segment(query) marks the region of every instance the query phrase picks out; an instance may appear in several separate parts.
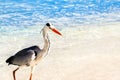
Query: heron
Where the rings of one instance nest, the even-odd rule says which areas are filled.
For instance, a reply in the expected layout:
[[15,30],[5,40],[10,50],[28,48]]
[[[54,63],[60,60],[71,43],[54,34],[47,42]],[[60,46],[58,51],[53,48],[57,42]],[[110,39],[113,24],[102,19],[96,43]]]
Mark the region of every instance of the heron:
[[50,43],[48,35],[48,31],[51,30],[57,34],[62,36],[62,34],[50,23],[46,23],[44,27],[43,27],[41,31],[42,31],[44,41],[44,45],[42,49],[37,45],[31,46],[27,48],[25,48],[19,51],[14,55],[9,57],[6,61],[7,64],[8,62],[8,65],[17,65],[18,66],[13,72],[13,76],[14,80],[16,80],[16,78],[15,74],[17,70],[20,70],[18,69],[22,66],[26,66],[29,67],[29,65],[31,69],[30,74],[29,80],[32,80],[33,70],[35,66],[36,65],[37,65],[39,61],[40,61],[42,57],[46,55],[48,52],[50,47]]

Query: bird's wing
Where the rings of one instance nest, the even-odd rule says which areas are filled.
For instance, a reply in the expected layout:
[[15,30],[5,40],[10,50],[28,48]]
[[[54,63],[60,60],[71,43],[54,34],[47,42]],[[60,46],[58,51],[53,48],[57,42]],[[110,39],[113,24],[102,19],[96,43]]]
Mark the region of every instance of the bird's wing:
[[[29,54],[26,55],[30,55],[31,60],[34,60],[36,57],[36,51],[32,50],[27,51],[27,53]],[[31,54],[28,53],[33,53]]]
[[16,65],[22,66],[23,65],[28,65],[29,66],[31,62],[32,61],[37,57],[35,56],[36,54],[34,50],[29,50],[27,51],[20,54],[22,55],[15,55],[14,57],[13,64]]

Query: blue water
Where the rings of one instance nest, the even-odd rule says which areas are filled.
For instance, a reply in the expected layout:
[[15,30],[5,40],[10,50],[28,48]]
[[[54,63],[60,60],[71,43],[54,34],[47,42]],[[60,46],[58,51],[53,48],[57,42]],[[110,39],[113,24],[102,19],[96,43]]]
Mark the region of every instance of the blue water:
[[52,22],[52,23],[57,25],[58,24],[62,25],[63,27],[67,27],[76,25],[85,24],[93,24],[107,22],[119,22],[120,20],[120,0],[0,0],[0,31],[4,31],[6,27],[19,28],[24,28],[37,25],[40,24],[44,24],[47,22]]

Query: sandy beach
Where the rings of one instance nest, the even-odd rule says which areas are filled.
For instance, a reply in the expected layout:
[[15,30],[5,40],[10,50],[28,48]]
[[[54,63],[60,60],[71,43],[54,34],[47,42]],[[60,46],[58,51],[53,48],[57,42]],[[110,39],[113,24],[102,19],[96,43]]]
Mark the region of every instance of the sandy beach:
[[[99,27],[89,26],[82,27],[78,29],[74,28],[73,30],[72,28],[68,29],[68,28],[61,30],[61,33],[64,35],[61,37],[57,36],[51,32],[50,33],[51,47],[48,55],[41,60],[41,61],[36,67],[34,71],[33,78],[33,80],[120,80],[120,33],[120,24],[110,24],[108,25],[104,25]],[[13,80],[12,73],[12,71],[17,67],[15,66],[7,66],[7,63],[6,65],[5,60],[11,55],[15,53],[16,53],[17,50],[24,48],[22,47],[19,48],[14,46],[9,46],[5,48],[3,49],[5,50],[0,50],[4,53],[1,53],[1,56],[3,56],[0,60],[0,80],[2,79],[7,80]],[[18,80],[29,80],[30,68],[23,67],[16,73],[17,79]],[[34,39],[30,38],[32,39],[27,38],[30,40],[25,40],[30,42],[27,42],[32,44],[24,44],[24,46],[28,46],[35,43],[33,42],[35,42],[39,43],[39,38],[38,40]],[[9,50],[7,52],[7,49],[11,49]],[[14,45],[16,44],[12,44],[10,45]],[[38,36],[39,35],[35,36],[38,37]],[[41,44],[42,42],[42,41],[40,42]],[[13,49],[16,49],[16,52],[15,50]],[[17,42],[20,43],[22,42]]]

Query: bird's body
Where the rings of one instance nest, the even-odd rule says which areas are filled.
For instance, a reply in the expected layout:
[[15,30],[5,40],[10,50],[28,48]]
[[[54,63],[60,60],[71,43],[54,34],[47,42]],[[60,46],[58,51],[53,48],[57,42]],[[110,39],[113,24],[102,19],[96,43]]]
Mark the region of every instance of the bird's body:
[[14,55],[10,57],[6,60],[6,64],[7,62],[10,66],[10,64],[20,66],[18,68],[13,71],[13,74],[14,80],[16,80],[15,73],[21,66],[30,66],[31,67],[31,71],[30,78],[29,80],[32,80],[33,67],[37,64],[38,64],[38,63],[41,59],[43,56],[47,54],[50,46],[50,41],[49,40],[48,33],[47,33],[50,28],[53,32],[54,32],[60,35],[62,34],[56,30],[50,23],[47,23],[43,29],[42,28],[44,42],[44,46],[43,49],[40,49],[39,46],[33,46],[23,49],[19,51]]
[[17,53],[6,60],[7,63],[10,64],[21,66],[27,65],[25,66],[30,66],[31,61],[35,60],[37,57],[37,55],[40,55],[41,53],[40,54],[41,50],[38,46],[34,45],[36,46],[32,46],[24,49],[18,52]]

